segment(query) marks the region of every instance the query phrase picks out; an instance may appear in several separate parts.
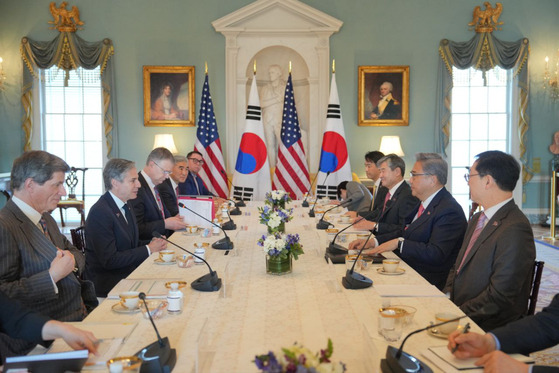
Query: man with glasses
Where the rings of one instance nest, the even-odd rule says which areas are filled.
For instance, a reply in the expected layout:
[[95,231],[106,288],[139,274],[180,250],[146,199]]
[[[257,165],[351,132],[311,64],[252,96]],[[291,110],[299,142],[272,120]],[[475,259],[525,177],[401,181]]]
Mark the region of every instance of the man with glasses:
[[[421,201],[406,219],[406,227],[400,237],[396,232],[375,236],[379,244],[376,248],[370,239],[366,253],[380,253],[388,251],[393,251],[427,280],[440,289],[444,287],[450,269],[455,261],[461,246],[467,224],[463,209],[445,187],[448,175],[448,164],[438,153],[417,153],[416,161],[410,173],[410,182],[412,194]],[[350,243],[350,249],[361,249],[364,240],[359,240]]]
[[[505,325],[522,317],[526,311],[531,285],[531,276],[535,259],[535,245],[532,230],[528,220],[515,203],[512,194],[520,175],[520,166],[512,156],[499,151],[486,151],[476,156],[476,160],[466,176],[470,190],[472,201],[479,203],[485,209],[473,216],[469,223],[464,240],[456,261],[450,273],[444,290],[450,294],[450,299],[486,331]],[[493,303],[498,307],[498,313],[491,315],[480,315],[479,311],[486,305]]]
[[152,150],[147,159],[146,164],[139,174],[138,180],[141,186],[137,193],[137,197],[129,202],[132,207],[137,220],[140,240],[151,240],[152,236],[152,232],[156,231],[168,237],[176,230],[185,228],[186,225],[180,215],[172,216],[163,203],[158,191],[155,187],[160,184],[168,178],[172,171],[174,163],[174,158],[171,152],[167,148],[160,147]]
[[208,190],[200,176],[198,175],[204,164],[203,155],[199,152],[195,150],[187,154],[187,161],[188,174],[184,183],[179,183],[179,191],[181,195],[198,196],[209,196],[213,197],[216,203],[214,207],[216,208],[220,206],[217,206],[227,201],[222,198],[216,196]]

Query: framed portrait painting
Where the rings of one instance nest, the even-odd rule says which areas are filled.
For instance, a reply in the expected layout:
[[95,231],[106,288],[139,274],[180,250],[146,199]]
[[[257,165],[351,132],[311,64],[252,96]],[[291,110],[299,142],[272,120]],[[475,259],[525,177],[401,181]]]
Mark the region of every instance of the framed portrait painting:
[[195,108],[194,104],[195,96],[195,70],[194,66],[143,66],[144,126],[195,126]]
[[358,126],[407,126],[409,123],[409,66],[358,66]]

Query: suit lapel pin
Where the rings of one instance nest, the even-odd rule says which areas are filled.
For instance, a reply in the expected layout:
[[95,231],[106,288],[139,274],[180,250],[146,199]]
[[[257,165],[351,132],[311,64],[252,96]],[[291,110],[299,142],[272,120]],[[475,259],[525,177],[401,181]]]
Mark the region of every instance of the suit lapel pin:
[[496,227],[497,226],[500,224],[496,221],[494,221],[492,225]]
[[121,214],[120,213],[116,213],[117,218],[119,218]]

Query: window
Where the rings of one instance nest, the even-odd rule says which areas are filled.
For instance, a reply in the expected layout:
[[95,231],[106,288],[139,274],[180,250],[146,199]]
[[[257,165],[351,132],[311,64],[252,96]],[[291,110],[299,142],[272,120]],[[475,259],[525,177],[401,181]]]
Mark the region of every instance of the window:
[[[85,174],[85,202],[86,210],[94,204],[103,192],[102,171],[105,161],[105,148],[103,130],[102,92],[99,68],[92,70],[78,69],[70,72],[67,86],[65,86],[65,72],[55,66],[48,70],[44,70],[38,86],[39,91],[40,115],[39,121],[41,130],[40,138],[34,140],[35,148],[39,148],[57,155],[66,161],[71,167],[88,168]],[[80,222],[80,217],[75,209],[68,209],[64,218],[68,222]],[[77,198],[81,199],[82,189],[81,172],[79,172],[80,183],[76,187]],[[54,219],[59,219],[59,213],[53,213]]]
[[465,167],[469,167],[474,161],[475,155],[488,150],[499,150],[511,153],[511,122],[510,111],[511,83],[510,72],[497,67],[485,73],[485,81],[481,71],[472,68],[465,70],[453,68],[453,84],[451,113],[452,117],[452,124],[450,142],[451,192],[463,208],[467,217],[469,212],[469,188],[463,176],[467,171]]

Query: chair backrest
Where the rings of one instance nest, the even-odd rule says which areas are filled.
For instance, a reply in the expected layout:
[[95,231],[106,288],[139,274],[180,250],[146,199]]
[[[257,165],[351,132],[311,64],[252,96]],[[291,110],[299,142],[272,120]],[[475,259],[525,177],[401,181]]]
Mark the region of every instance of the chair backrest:
[[543,270],[544,266],[544,261],[535,261],[533,270],[531,278],[532,284],[528,303],[528,307],[526,313],[527,316],[534,315],[536,307],[541,280]]
[[79,182],[79,178],[77,172],[80,171],[82,172],[81,176],[82,192],[81,200],[84,201],[85,197],[85,173],[89,168],[80,168],[72,167],[68,175],[65,180],[65,182],[69,190],[68,193],[68,199],[76,199],[76,195],[75,190],[76,186]]
[[71,236],[73,245],[79,250],[83,253],[85,254],[86,245],[85,230],[85,226],[81,226],[79,227],[74,229],[70,229]]

